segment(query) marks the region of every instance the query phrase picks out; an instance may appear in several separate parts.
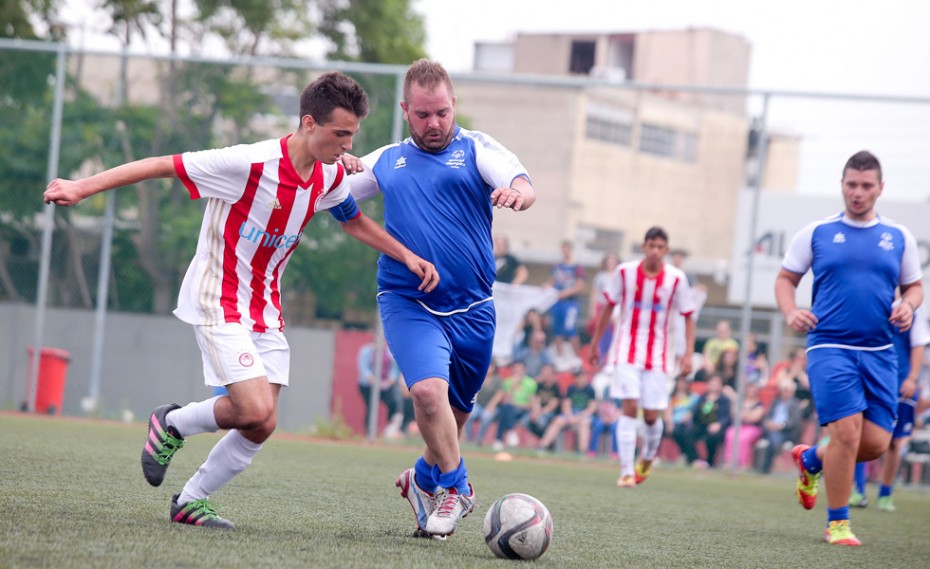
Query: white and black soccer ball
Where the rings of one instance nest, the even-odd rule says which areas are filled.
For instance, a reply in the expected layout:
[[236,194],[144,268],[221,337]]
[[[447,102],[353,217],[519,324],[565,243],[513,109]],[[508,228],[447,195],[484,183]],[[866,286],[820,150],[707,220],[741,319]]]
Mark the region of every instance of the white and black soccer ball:
[[493,553],[500,558],[520,560],[532,560],[538,558],[548,549],[553,533],[553,524],[551,516],[545,505],[534,497],[520,493],[511,493],[503,496],[493,503],[485,516],[483,528],[486,543]]

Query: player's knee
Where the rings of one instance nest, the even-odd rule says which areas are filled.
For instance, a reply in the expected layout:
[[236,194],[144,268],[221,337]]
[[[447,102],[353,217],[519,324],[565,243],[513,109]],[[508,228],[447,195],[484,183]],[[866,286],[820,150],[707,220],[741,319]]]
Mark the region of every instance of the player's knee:
[[254,400],[242,405],[238,405],[237,410],[238,428],[245,430],[258,430],[265,431],[270,428],[271,433],[276,427],[277,419],[273,400]]
[[445,383],[440,380],[424,380],[414,385],[410,392],[415,406],[418,412],[428,415],[433,415],[439,412],[443,404],[448,404],[448,394]]

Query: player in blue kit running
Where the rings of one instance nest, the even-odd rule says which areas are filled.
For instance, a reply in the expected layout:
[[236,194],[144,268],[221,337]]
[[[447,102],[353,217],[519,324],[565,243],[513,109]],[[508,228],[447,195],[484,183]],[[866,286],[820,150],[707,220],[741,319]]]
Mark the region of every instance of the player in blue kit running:
[[[814,508],[819,480],[823,472],[828,500],[826,541],[832,544],[855,546],[861,545],[849,526],[849,503],[855,463],[879,457],[888,447],[896,421],[898,392],[897,359],[893,345],[895,330],[905,332],[911,327],[915,310],[923,301],[920,264],[914,237],[906,228],[878,215],[874,206],[883,189],[881,165],[875,156],[864,150],[853,155],[844,166],[841,183],[845,212],[808,225],[794,237],[775,282],[776,300],[789,325],[798,332],[807,332],[808,372],[819,421],[828,429],[829,444],[810,447],[799,445],[791,451],[800,473],[796,493],[804,509]],[[795,300],[797,285],[808,270],[814,272],[812,310],[799,309]],[[901,290],[901,302],[893,307],[896,288]]]
[[383,255],[378,266],[379,305],[387,342],[401,370],[412,397],[417,423],[427,447],[413,468],[404,471],[396,482],[414,510],[420,534],[439,537],[453,534],[459,520],[474,508],[475,498],[459,448],[459,438],[490,364],[495,326],[492,286],[496,272],[491,227],[494,207],[523,211],[535,202],[535,193],[524,167],[515,156],[488,135],[459,127],[454,120],[456,99],[450,77],[440,64],[423,59],[412,64],[406,74],[401,105],[411,134],[407,140],[380,148],[362,159],[364,170],[351,178],[352,194],[360,200],[379,192],[383,193],[385,226],[389,234],[434,264],[443,278],[433,292],[421,291],[420,282],[405,275],[405,266]]

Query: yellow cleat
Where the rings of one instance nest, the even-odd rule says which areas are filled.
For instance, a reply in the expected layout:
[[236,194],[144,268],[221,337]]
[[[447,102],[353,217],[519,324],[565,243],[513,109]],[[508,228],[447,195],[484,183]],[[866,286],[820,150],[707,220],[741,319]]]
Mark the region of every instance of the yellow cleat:
[[839,520],[830,522],[825,533],[825,541],[830,544],[834,545],[857,546],[861,546],[862,542],[853,534],[850,528],[849,520]]
[[646,481],[649,476],[651,472],[652,461],[645,461],[641,459],[636,463],[634,470],[635,482],[637,485],[641,484]]

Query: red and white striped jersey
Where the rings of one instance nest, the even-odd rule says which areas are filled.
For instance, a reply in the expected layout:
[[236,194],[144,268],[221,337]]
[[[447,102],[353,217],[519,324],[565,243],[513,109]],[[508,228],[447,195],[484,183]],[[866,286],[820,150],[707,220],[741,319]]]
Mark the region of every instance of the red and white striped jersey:
[[611,364],[629,364],[645,370],[658,370],[669,374],[673,368],[672,361],[675,353],[674,338],[670,333],[670,327],[675,311],[687,317],[696,310],[687,279],[683,272],[672,265],[664,264],[663,268],[657,275],[650,277],[643,272],[641,260],[620,264],[611,277],[603,293],[611,307],[619,305],[619,314],[607,360]]
[[256,332],[284,329],[280,293],[280,279],[290,255],[297,246],[304,228],[315,212],[339,205],[350,195],[342,165],[317,162],[309,179],[302,180],[291,163],[286,146],[289,136],[256,143],[174,155],[175,172],[195,200],[206,197],[207,201],[195,256],[185,275],[174,314],[183,321],[196,325],[214,325],[224,323],[239,323]]

